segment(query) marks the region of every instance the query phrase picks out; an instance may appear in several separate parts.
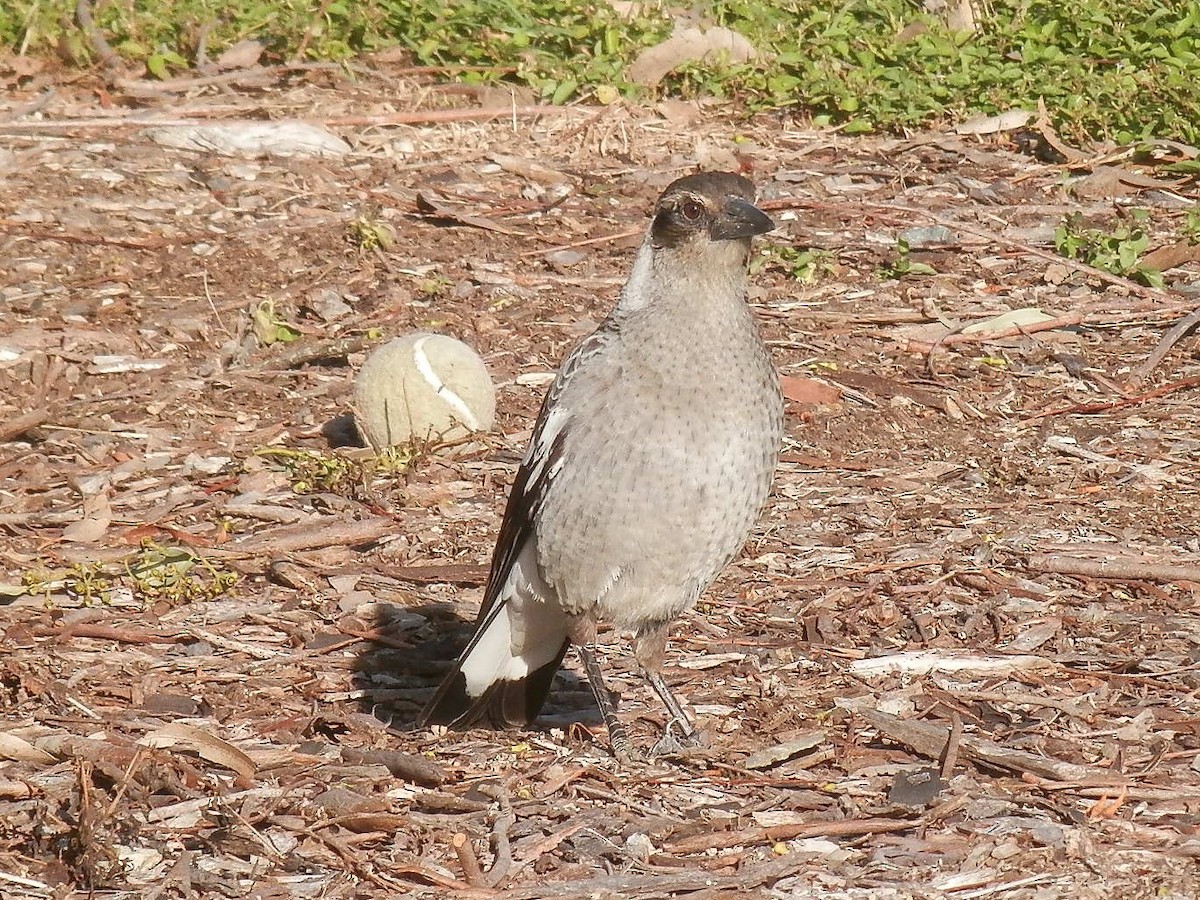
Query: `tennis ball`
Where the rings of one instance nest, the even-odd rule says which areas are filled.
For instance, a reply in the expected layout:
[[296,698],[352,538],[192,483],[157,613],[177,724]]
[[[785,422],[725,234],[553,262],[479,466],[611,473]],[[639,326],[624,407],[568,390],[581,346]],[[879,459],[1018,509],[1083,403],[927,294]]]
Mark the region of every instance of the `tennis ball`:
[[377,348],[367,357],[355,380],[356,420],[360,433],[376,451],[413,440],[424,441],[453,440],[493,427],[495,416],[495,387],[482,359],[465,343],[445,335],[417,332],[393,340]]

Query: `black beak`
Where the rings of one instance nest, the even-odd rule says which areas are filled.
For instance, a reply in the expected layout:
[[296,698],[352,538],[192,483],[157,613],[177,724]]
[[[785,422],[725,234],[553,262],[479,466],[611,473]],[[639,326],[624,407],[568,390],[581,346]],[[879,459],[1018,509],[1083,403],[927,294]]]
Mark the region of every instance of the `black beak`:
[[738,197],[732,197],[727,202],[724,208],[713,224],[710,232],[712,240],[731,240],[751,237],[771,231],[776,227],[772,219],[751,203]]

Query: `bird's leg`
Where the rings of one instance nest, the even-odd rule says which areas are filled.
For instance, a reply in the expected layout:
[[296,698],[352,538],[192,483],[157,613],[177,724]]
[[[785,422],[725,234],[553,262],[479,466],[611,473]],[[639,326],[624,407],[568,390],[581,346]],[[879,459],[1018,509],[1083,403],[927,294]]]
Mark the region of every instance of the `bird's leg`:
[[[651,751],[652,755],[673,755],[700,742],[698,733],[660,673],[666,645],[667,622],[639,631],[634,656],[642,667],[643,675],[662,701],[670,717],[665,725],[663,735]],[[675,727],[681,734],[677,739],[672,733]]]
[[595,620],[589,616],[581,616],[573,621],[570,628],[571,641],[575,642],[596,702],[607,730],[614,755],[622,765],[630,765],[634,760],[627,732],[618,718],[614,698],[604,682],[602,672],[595,654]]
[[594,644],[581,645],[577,647],[596,701],[607,730],[614,755],[623,766],[633,763],[633,756],[627,732],[617,716],[616,707],[613,697],[604,682],[602,673],[594,653]]
[[665,737],[669,737],[673,725],[677,726],[685,741],[691,741],[695,739],[697,732],[679,703],[660,673],[648,669],[643,672],[645,677],[663,702],[671,716],[664,729]]

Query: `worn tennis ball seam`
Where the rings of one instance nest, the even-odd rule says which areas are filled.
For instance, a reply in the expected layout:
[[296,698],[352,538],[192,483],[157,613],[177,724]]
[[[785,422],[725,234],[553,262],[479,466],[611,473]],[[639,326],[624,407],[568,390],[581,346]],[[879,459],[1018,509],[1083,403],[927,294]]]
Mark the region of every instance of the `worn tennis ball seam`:
[[426,382],[452,409],[459,420],[471,431],[480,431],[480,424],[478,419],[465,401],[460,396],[444,383],[434,369],[424,350],[424,345],[437,335],[430,335],[421,338],[414,343],[412,349],[412,358],[417,369]]

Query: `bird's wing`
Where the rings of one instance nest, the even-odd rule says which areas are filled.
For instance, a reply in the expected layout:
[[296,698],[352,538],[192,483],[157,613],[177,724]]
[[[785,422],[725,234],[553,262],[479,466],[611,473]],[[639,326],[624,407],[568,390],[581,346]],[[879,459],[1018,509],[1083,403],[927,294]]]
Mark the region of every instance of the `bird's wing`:
[[[499,653],[505,650],[490,643],[487,638],[512,633],[493,629],[501,618],[523,614],[507,608],[515,602],[514,581],[519,577],[541,583],[540,575],[514,572],[535,535],[539,511],[563,462],[563,452],[572,414],[563,397],[569,395],[572,382],[615,339],[615,329],[603,326],[579,344],[563,364],[542,405],[527,451],[513,481],[495,548],[487,586],[472,638],[452,669],[421,713],[418,723],[434,722],[468,724],[488,714],[496,724],[521,724],[534,718],[544,701],[567,646],[564,617],[555,597],[538,598],[550,606],[544,613],[560,617],[564,624],[558,653],[524,678],[508,682],[498,679],[481,693],[468,693],[462,668],[478,653]],[[524,565],[535,566],[537,561],[531,558]]]
[[563,450],[572,413],[561,401],[578,372],[587,368],[587,363],[610,343],[611,334],[606,328],[595,332],[578,345],[565,361],[544,400],[527,449],[511,488],[494,553],[486,591],[478,622],[482,622],[502,594],[517,559],[534,532],[538,513],[553,483],[554,476],[562,465]]

